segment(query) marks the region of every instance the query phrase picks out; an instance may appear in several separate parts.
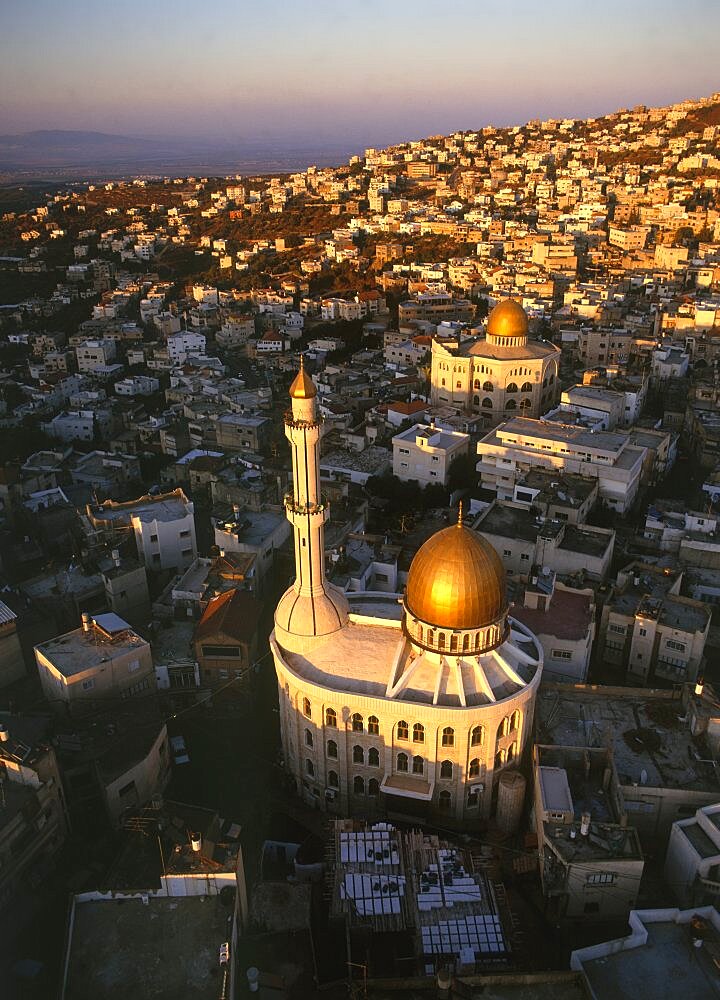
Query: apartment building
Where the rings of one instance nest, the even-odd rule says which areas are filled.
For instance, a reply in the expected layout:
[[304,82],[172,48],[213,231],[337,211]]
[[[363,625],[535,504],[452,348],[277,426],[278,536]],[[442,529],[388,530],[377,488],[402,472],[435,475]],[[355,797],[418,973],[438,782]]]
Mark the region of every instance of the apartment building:
[[218,447],[225,451],[248,451],[258,453],[264,451],[269,441],[272,429],[272,421],[266,417],[248,415],[236,413],[225,413],[220,416],[215,423],[217,442]]
[[565,576],[579,576],[598,581],[606,579],[610,570],[615,538],[613,530],[539,516],[525,506],[515,504],[509,501],[495,501],[475,519],[474,527],[488,539],[501,557],[507,573],[525,579],[535,574],[538,566]]
[[623,796],[611,752],[605,748],[536,745],[533,749],[534,811],[538,839],[541,880],[548,918],[556,920],[593,921],[625,918],[636,902],[644,866],[644,859],[637,831],[629,824]]
[[694,682],[703,668],[705,647],[711,622],[711,610],[703,603],[680,595],[682,572],[674,573],[652,565],[635,562],[618,573],[616,584],[604,604],[598,634],[599,655],[605,663],[622,669],[630,680],[643,684]]
[[447,485],[451,464],[459,457],[469,454],[470,444],[470,435],[459,432],[439,429],[432,425],[419,423],[393,437],[393,474],[403,481],[413,481],[423,486],[430,484]]
[[100,614],[93,617],[84,612],[81,627],[35,646],[35,657],[43,692],[51,707],[57,713],[83,714],[95,710],[100,702],[146,695],[155,689],[155,677],[150,645],[115,613]]
[[54,856],[62,846],[67,832],[66,810],[62,784],[55,752],[50,741],[50,725],[48,717],[18,716],[3,711],[0,715],[0,768],[2,794],[0,798],[0,901],[6,909],[18,894],[26,895],[29,887],[37,886],[52,870]]
[[617,513],[622,514],[630,510],[640,487],[645,450],[629,445],[627,435],[613,432],[594,432],[572,425],[514,416],[489,432],[477,445],[479,460],[477,466],[482,485],[496,493],[499,499],[512,499],[516,484],[532,469],[556,470],[597,479],[600,498]]
[[193,504],[180,488],[171,492],[120,503],[108,500],[101,504],[88,504],[86,509],[87,517],[92,528],[107,534],[109,541],[114,541],[124,538],[129,529],[134,532],[138,558],[148,569],[157,570],[185,568],[197,557],[197,550]]
[[698,808],[694,816],[678,820],[672,826],[664,865],[664,879],[681,907],[716,906],[720,898],[720,803]]
[[100,339],[98,340],[88,340],[76,347],[76,354],[78,371],[82,373],[92,373],[107,367],[116,359],[116,344],[114,340],[108,339]]
[[239,683],[251,669],[256,659],[258,645],[257,628],[263,604],[246,591],[232,589],[210,600],[195,628],[193,638],[195,657],[199,665],[201,682],[212,690],[222,692],[225,697],[243,697],[243,689]]
[[206,335],[191,331],[183,330],[168,336],[166,342],[168,357],[172,364],[182,364],[189,355],[204,355],[206,347]]

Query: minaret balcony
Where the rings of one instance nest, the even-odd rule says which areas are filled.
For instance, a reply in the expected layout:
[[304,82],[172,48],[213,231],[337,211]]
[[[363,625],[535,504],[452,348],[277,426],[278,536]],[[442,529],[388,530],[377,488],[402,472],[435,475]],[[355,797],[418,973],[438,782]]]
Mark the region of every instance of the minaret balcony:
[[319,414],[315,420],[298,419],[293,413],[291,409],[284,412],[284,422],[286,427],[299,429],[308,428],[316,428],[321,426],[323,419]]
[[296,500],[293,493],[288,493],[284,495],[284,505],[288,511],[295,514],[306,515],[323,514],[329,510],[329,503],[326,497],[322,496],[319,502],[310,504],[301,502]]

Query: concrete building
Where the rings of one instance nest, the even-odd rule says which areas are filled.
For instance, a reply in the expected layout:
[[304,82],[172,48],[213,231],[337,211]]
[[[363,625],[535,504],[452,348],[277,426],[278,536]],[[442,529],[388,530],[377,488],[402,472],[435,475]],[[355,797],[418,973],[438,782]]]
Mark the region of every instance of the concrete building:
[[234,413],[225,413],[220,416],[215,423],[218,447],[224,451],[250,451],[257,454],[264,451],[269,441],[271,428],[271,421],[266,417]]
[[150,616],[150,600],[146,568],[134,559],[120,556],[118,550],[112,550],[112,564],[101,571],[107,603],[112,612],[131,624],[146,624]]
[[539,848],[540,873],[548,920],[605,920],[625,918],[636,902],[644,866],[644,859],[637,832],[628,822],[623,796],[610,752],[606,749],[535,745],[533,749],[534,811]]
[[427,424],[415,424],[414,426],[394,436],[392,440],[393,450],[393,474],[403,481],[415,481],[421,485],[436,484],[447,486],[450,467],[455,459],[468,454],[470,446],[470,435],[452,431],[443,430]]
[[599,494],[598,481],[575,474],[570,474],[542,469],[532,469],[516,482],[512,498],[513,504],[531,509],[545,519],[558,520],[577,525],[583,524],[597,501]]
[[621,997],[671,997],[680,991],[689,997],[716,997],[720,991],[717,955],[720,948],[720,915],[714,907],[707,906],[684,910],[669,908],[631,911],[628,920],[630,933],[625,937],[588,946],[571,952],[570,968],[583,973],[594,1000],[617,1000]]
[[519,761],[530,736],[534,702],[542,668],[542,649],[533,634],[518,622],[508,619],[503,565],[489,543],[460,522],[434,535],[420,548],[411,565],[403,601],[388,593],[344,594],[325,581],[324,526],[329,516],[328,504],[320,497],[319,446],[322,424],[317,414],[316,388],[302,369],[291,387],[292,411],[286,418],[285,432],[292,445],[294,491],[286,500],[287,516],[294,528],[296,579],[278,603],[271,643],[279,685],[281,735],[286,766],[306,802],[341,814],[398,815],[415,819],[434,814],[460,826],[491,814],[494,785],[502,773]]
[[711,621],[711,610],[701,602],[679,596],[682,574],[675,574],[652,565],[637,562],[630,565],[618,574],[616,584],[605,602],[598,630],[599,653],[606,664],[619,666],[636,683],[651,684],[655,681],[674,683],[694,682],[703,666],[705,648]]
[[629,823],[636,828],[644,848],[651,854],[663,856],[672,824],[677,820],[694,816],[697,808],[720,802],[720,788],[715,765],[708,754],[700,753],[690,710],[693,701],[690,687],[677,691],[622,687],[569,685],[547,682],[538,696],[537,721],[538,741],[564,747],[611,749]]
[[486,426],[493,426],[516,413],[530,417],[538,417],[557,403],[559,389],[558,380],[560,352],[556,346],[543,341],[530,341],[528,335],[528,318],[521,306],[512,300],[507,300],[495,306],[488,320],[485,338],[462,339],[462,334],[453,340],[433,340],[431,370],[431,401],[434,406],[450,405],[459,410],[481,416]]
[[262,604],[250,594],[241,590],[231,589],[209,601],[195,628],[193,639],[196,659],[200,668],[201,683],[212,690],[220,692],[226,697],[237,698],[243,696],[243,689],[239,683],[250,671],[257,657],[258,642],[257,631]]
[[95,615],[86,615],[80,628],[35,646],[35,658],[44,695],[55,712],[85,713],[95,710],[99,703],[113,699],[124,699],[148,694],[156,687],[150,644],[114,613]]
[[25,676],[26,672],[23,654],[17,632],[17,615],[7,605],[0,601],[0,690]]
[[78,371],[82,373],[93,373],[106,368],[115,360],[117,347],[115,341],[110,339],[86,340],[76,347],[76,354]]
[[557,580],[554,572],[546,573],[538,567],[522,591],[522,600],[511,604],[510,610],[513,617],[531,629],[543,647],[544,659],[544,673],[547,680],[575,683],[586,683],[595,631],[595,598],[592,588],[578,589],[565,587]]
[[524,580],[537,573],[538,568],[561,575],[601,581],[605,580],[609,572],[614,548],[615,534],[613,530],[573,524],[566,521],[539,517],[526,507],[507,502],[495,501],[475,519],[474,526],[486,536],[501,557],[507,572]]
[[48,718],[0,712],[0,771],[2,775],[0,802],[0,899],[7,908],[16,897],[44,880],[52,870],[55,855],[63,845],[67,831],[66,808],[62,783],[55,753],[50,740],[50,727]]
[[613,430],[618,426],[623,424],[625,415],[625,394],[613,390],[591,385],[576,385],[562,391],[559,408],[560,413],[571,413],[576,414],[583,420],[592,421],[594,426],[602,430]]
[[674,897],[682,907],[715,906],[720,898],[720,804],[699,807],[694,816],[678,820],[672,826],[665,860],[664,877]]
[[138,558],[149,570],[178,569],[189,566],[197,556],[197,548],[194,517],[194,506],[180,488],[169,493],[142,497],[137,500],[120,503],[110,500],[103,503],[87,505],[87,517],[92,528],[106,534],[111,542],[125,538],[129,529],[134,531]]
[[189,355],[204,355],[206,348],[206,335],[187,330],[183,330],[168,336],[166,342],[168,357],[172,364],[182,364]]
[[233,554],[244,554],[255,557],[252,571],[254,592],[259,596],[263,594],[270,574],[275,565],[276,555],[289,539],[291,532],[286,519],[275,510],[252,511],[246,509],[234,511],[231,517],[221,519],[215,522],[214,531],[214,542],[222,555]]
[[478,442],[478,469],[483,487],[496,491],[498,499],[511,499],[517,482],[532,469],[551,469],[597,479],[600,499],[617,513],[626,513],[632,507],[640,487],[645,451],[629,444],[627,435],[613,432],[592,432],[576,426],[514,416],[492,430]]

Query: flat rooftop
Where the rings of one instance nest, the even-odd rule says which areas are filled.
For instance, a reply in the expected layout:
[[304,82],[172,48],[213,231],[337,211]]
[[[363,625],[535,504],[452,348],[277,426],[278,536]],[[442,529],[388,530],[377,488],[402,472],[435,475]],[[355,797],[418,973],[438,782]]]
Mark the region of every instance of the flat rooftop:
[[707,998],[720,996],[720,977],[705,949],[693,948],[689,927],[668,921],[647,924],[647,940],[644,945],[596,958],[583,961],[583,967],[596,1000],[616,1000],[628,997],[651,997],[655,1000],[674,1000],[678,997]]
[[191,996],[196,1000],[218,1000],[222,978],[218,960],[219,947],[228,939],[227,919],[230,911],[215,897],[149,898],[146,905],[140,898],[125,898],[76,903],[74,924],[70,941],[67,980],[63,1000],[87,1000],[90,996],[107,1000],[151,1000],[171,1000]]
[[66,677],[70,677],[93,668],[102,662],[140,650],[147,646],[147,642],[127,625],[125,629],[110,634],[92,622],[87,633],[82,627],[38,645],[34,648],[47,659],[59,673]]
[[543,439],[566,443],[595,450],[619,453],[627,443],[627,434],[604,431],[592,432],[575,425],[558,423],[522,417],[513,417],[498,426],[494,433],[502,436],[501,443],[505,443],[504,438],[509,435],[527,438]]
[[589,688],[564,690],[561,685],[549,684],[540,688],[537,702],[538,742],[568,747],[612,748],[614,761],[621,785],[643,784],[657,788],[673,788],[707,792],[720,792],[720,787],[712,765],[697,759],[698,752],[686,723],[679,721],[684,712],[681,702],[669,693],[667,697],[647,697],[641,690],[628,688],[626,693],[594,691]]
[[119,504],[113,503],[88,505],[88,512],[95,521],[117,522],[128,525],[133,517],[143,522],[171,522],[187,516],[190,512],[187,499],[180,490],[155,497],[142,497],[137,500]]

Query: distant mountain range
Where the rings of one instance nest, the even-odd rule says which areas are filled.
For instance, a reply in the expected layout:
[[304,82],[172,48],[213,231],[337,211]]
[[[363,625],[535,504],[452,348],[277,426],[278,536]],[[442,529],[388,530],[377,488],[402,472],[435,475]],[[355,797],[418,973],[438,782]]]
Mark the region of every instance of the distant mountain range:
[[85,177],[93,173],[105,176],[182,172],[186,173],[279,172],[303,169],[311,163],[326,165],[341,162],[354,151],[346,147],[322,144],[303,146],[293,143],[239,139],[233,142],[201,139],[131,137],[92,131],[43,130],[17,134],[0,135],[0,175],[6,180],[40,177]]

